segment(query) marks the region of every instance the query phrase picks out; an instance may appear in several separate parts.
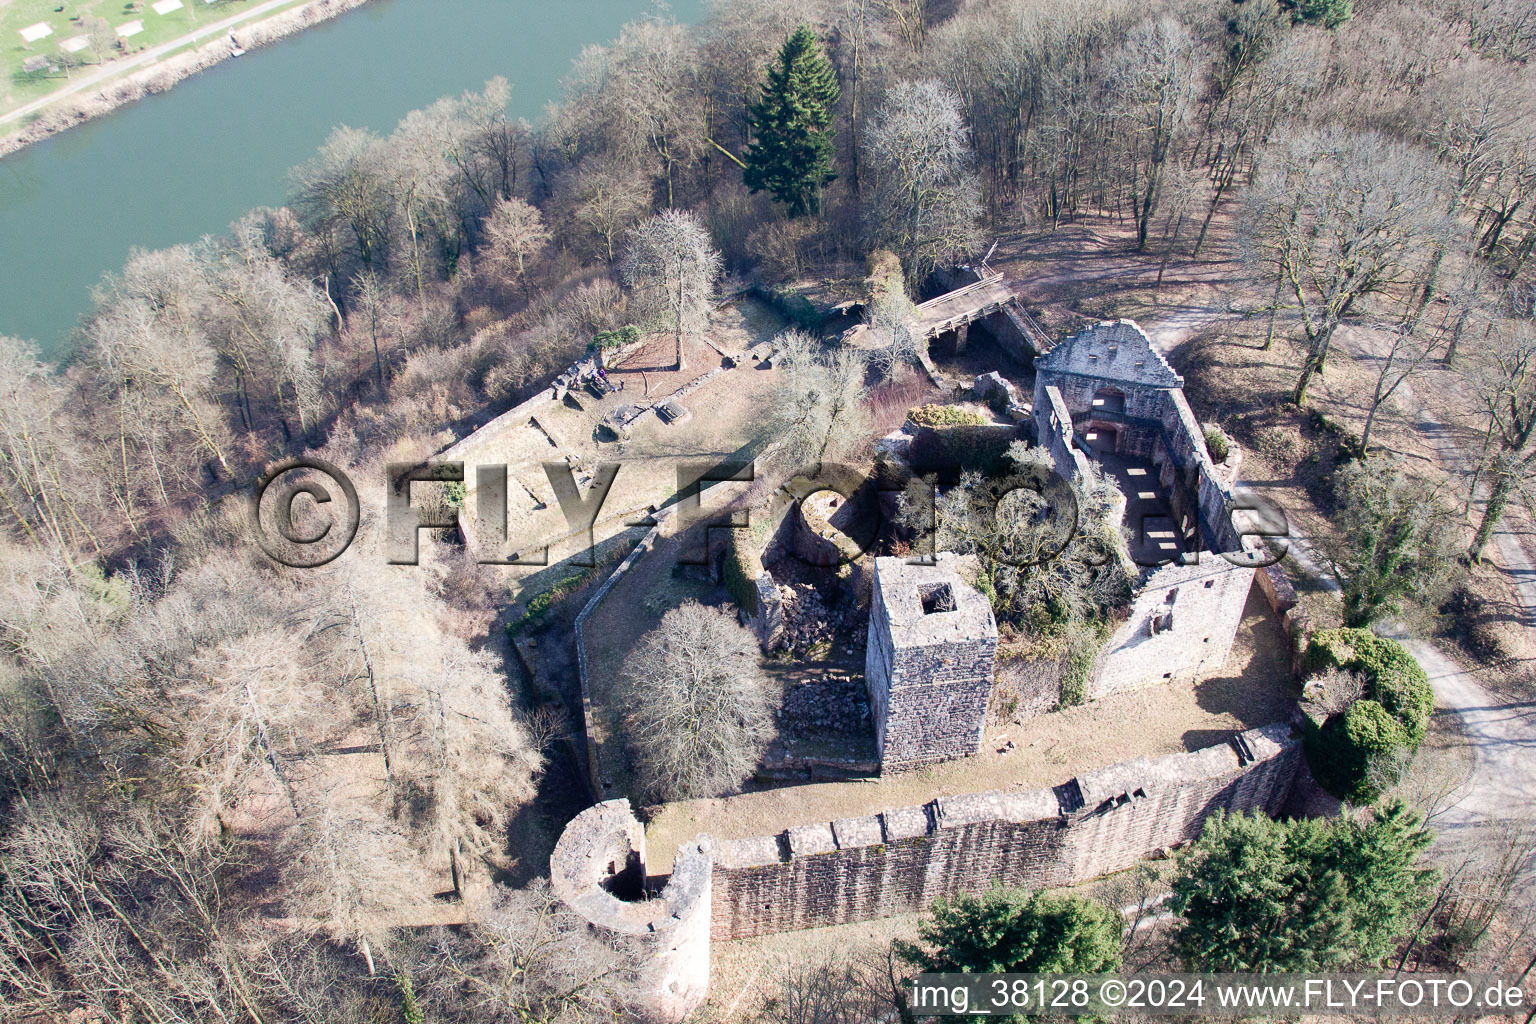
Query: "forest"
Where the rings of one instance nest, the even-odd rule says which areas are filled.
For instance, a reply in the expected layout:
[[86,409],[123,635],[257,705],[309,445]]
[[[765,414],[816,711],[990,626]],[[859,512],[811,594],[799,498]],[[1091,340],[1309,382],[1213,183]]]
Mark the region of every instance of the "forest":
[[[1119,224],[1152,266],[1211,258],[1220,222],[1236,222],[1242,284],[1271,297],[1255,307],[1304,407],[1345,326],[1366,322],[1394,338],[1371,413],[1422,365],[1451,364],[1482,403],[1484,508],[1451,554],[1475,562],[1536,475],[1536,83],[1536,15],[1521,0],[1065,0],[715,0],[699,25],[643,19],[573,63],[559,101],[536,123],[508,119],[506,80],[408,114],[388,136],[341,127],[290,178],[285,206],[252,210],[220,236],[132,255],[100,284],[67,359],[47,365],[27,340],[0,337],[0,1021],[556,1021],[613,1019],[625,962],[559,906],[508,828],[556,762],[548,755],[567,725],[512,686],[493,624],[506,601],[505,582],[450,543],[432,544],[420,567],[388,565],[371,519],[349,557],[306,571],[275,566],[250,539],[250,484],[274,461],[308,452],[376,482],[388,464],[418,463],[540,389],[606,331],[688,331],[687,309],[753,287],[789,294],[829,281],[836,298],[864,297],[872,252],[900,261],[868,306],[893,355],[882,367],[823,357],[843,402],[851,375],[895,376],[911,358],[899,319],[934,269],[1077,223]],[[868,1004],[831,1000],[828,989],[868,995],[880,968],[799,962],[781,971],[765,1020],[870,1020]],[[1392,877],[1433,895],[1436,881],[1404,867],[1422,845],[1411,822],[1386,814],[1374,826],[1298,829],[1288,848],[1344,878],[1361,844],[1404,854]],[[1041,900],[949,908],[904,962],[937,965],[954,914],[1088,914]],[[1205,944],[1192,922],[1163,962],[1268,964]],[[660,282],[681,251],[714,286],[675,305]],[[1396,948],[1377,933],[1345,944],[1331,965],[1376,964]],[[1461,902],[1439,890],[1472,932],[1508,874]],[[790,159],[772,127],[808,115],[807,149]],[[837,412],[795,444],[801,454],[830,455]],[[1427,901],[1406,895],[1376,915],[1415,924]],[[1260,825],[1237,822],[1203,848],[1204,863]],[[776,106],[788,80],[820,105],[808,113]],[[1204,879],[1193,862],[1175,900],[1198,908]],[[1393,591],[1357,594],[1365,605],[1423,596]],[[1450,543],[1414,525],[1421,548]]]

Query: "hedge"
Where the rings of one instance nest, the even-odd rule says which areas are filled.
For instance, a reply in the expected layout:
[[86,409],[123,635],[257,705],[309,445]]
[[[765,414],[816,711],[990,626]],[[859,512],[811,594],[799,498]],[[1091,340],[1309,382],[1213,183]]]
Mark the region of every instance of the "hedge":
[[747,293],[768,305],[783,318],[800,329],[813,332],[820,329],[824,318],[821,312],[811,301],[801,294],[760,286],[753,286]]
[[948,483],[958,480],[960,473],[967,470],[976,470],[988,475],[996,475],[1007,472],[1013,467],[1007,453],[1011,443],[1021,437],[1019,428],[1009,425],[988,424],[973,426],[919,426],[908,451],[908,462],[915,474],[939,473],[941,482]]
[[1380,793],[1369,774],[1369,768],[1374,760],[1408,744],[1408,738],[1398,719],[1377,701],[1362,697],[1342,713],[1330,717],[1322,726],[1310,729],[1306,738],[1308,759],[1315,778],[1327,790],[1340,798],[1361,802],[1372,800]]
[[1433,690],[1427,676],[1412,655],[1397,641],[1379,637],[1365,629],[1340,628],[1318,631],[1310,637],[1304,657],[1305,674],[1310,675],[1336,668],[1359,673],[1365,678],[1364,696],[1378,702],[1399,720],[1411,745],[1416,746],[1423,740],[1434,704]]
[[1317,631],[1310,637],[1302,659],[1306,675],[1337,669],[1359,673],[1364,678],[1363,696],[1344,713],[1331,716],[1323,725],[1308,731],[1307,757],[1318,782],[1335,795],[1347,799],[1372,799],[1376,794],[1366,778],[1371,759],[1401,746],[1415,751],[1425,736],[1435,697],[1427,675],[1403,645],[1363,629],[1343,628]]
[[744,529],[732,529],[728,534],[729,540],[725,548],[722,569],[723,582],[736,604],[751,616],[759,613],[756,581],[765,571],[758,554]]
[[937,404],[928,404],[911,409],[907,415],[916,425],[933,427],[956,426],[981,426],[990,423],[989,419],[978,411],[960,406]]
[[600,332],[595,335],[589,348],[595,348],[604,350],[621,347],[640,339],[640,330],[632,324],[627,324],[617,329]]

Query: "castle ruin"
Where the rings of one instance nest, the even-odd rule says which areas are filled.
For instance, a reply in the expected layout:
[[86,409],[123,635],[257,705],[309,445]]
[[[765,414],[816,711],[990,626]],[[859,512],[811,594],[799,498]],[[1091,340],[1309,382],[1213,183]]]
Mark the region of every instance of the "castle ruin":
[[1092,697],[1202,673],[1227,661],[1254,576],[1254,562],[1233,520],[1232,472],[1212,463],[1202,431],[1183,394],[1183,381],[1134,322],[1103,322],[1070,336],[1037,360],[1033,412],[1037,442],[1050,453],[1058,473],[1073,482],[1096,472],[1114,482],[1124,499],[1123,520],[1134,561],[1150,568],[1143,573],[1128,617],[1107,643],[1087,693]]
[[634,1011],[650,1019],[677,1021],[702,1002],[707,991],[711,943],[875,919],[922,909],[941,897],[982,892],[995,883],[1036,887],[1071,885],[1129,867],[1141,858],[1195,839],[1208,816],[1218,811],[1279,813],[1300,763],[1300,742],[1286,723],[1240,732],[1226,743],[1189,753],[1136,759],[1085,774],[1057,786],[1025,792],[999,791],[941,797],[923,805],[886,810],[864,817],[790,827],[776,834],[730,840],[701,835],[679,847],[673,873],[655,899],[628,903],[616,896],[644,876],[644,833],[625,800],[601,802],[571,820],[550,861],[556,894],[596,929],[640,943],[642,966],[634,980]]
[[[722,840],[703,834],[680,846],[671,876],[647,881],[643,830],[622,799],[597,804],[570,822],[551,859],[555,893],[595,929],[639,946],[641,966],[634,976],[634,1011],[653,1019],[679,1020],[702,1002],[707,991],[711,942],[860,921],[923,909],[938,898],[978,892],[996,883],[1037,887],[1071,885],[1110,873],[1195,839],[1208,816],[1219,811],[1279,813],[1300,763],[1300,744],[1289,724],[1276,723],[1195,752],[1126,761],[1042,790],[971,793],[836,821],[794,825],[772,834]],[[1087,689],[1089,698],[1205,673],[1227,661],[1254,577],[1253,549],[1233,522],[1232,466],[1213,463],[1178,376],[1134,322],[1097,323],[1036,358],[1033,407],[1010,400],[1009,410],[1023,416],[1060,475],[1072,482],[1111,480],[1120,494],[1120,514],[1133,560],[1143,567],[1128,613],[1101,651]],[[998,631],[989,600],[961,576],[962,557],[942,552],[930,561],[875,558],[864,669],[880,771],[906,770],[979,753],[992,695]],[[742,565],[742,582],[759,599],[743,610],[768,649],[783,622],[771,576],[758,564]]]
[[882,771],[913,768],[945,759],[970,756],[979,750],[992,689],[998,632],[991,607],[985,596],[961,580],[954,567],[959,560],[953,554],[940,554],[936,564],[924,564],[893,557],[876,558],[866,658],[865,680],[875,723],[877,754]]

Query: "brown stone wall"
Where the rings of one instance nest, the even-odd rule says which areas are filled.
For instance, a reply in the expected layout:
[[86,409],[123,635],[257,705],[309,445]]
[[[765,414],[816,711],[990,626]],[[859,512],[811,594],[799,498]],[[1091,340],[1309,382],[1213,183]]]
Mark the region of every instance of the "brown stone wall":
[[1277,812],[1286,797],[1299,760],[1299,744],[1284,723],[1242,733],[1231,742],[1188,754],[1130,761],[1076,778],[1061,786],[1026,793],[994,792],[941,798],[923,806],[894,809],[868,817],[792,828],[778,835],[714,842],[712,938],[723,940],[866,920],[922,909],[938,898],[982,891],[994,884],[1051,886],[1075,883],[1128,867],[1150,853],[1195,839],[1205,819],[1216,810]]

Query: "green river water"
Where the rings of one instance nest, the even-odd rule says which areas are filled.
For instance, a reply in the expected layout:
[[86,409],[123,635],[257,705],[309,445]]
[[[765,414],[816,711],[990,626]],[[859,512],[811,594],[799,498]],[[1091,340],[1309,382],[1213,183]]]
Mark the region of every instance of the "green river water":
[[[334,126],[344,124],[388,132],[404,114],[447,94],[478,88],[489,78],[501,74],[513,84],[512,115],[536,119],[583,46],[612,39],[623,24],[650,13],[652,5],[640,0],[376,0],[359,9],[187,79],[174,88],[0,160],[0,333],[34,340],[47,356],[61,356],[100,276],[120,267],[131,246],[162,247],[224,231],[232,220],[251,207],[282,203],[288,170],[309,157]],[[701,17],[704,0],[673,0],[666,13],[684,22]]]

